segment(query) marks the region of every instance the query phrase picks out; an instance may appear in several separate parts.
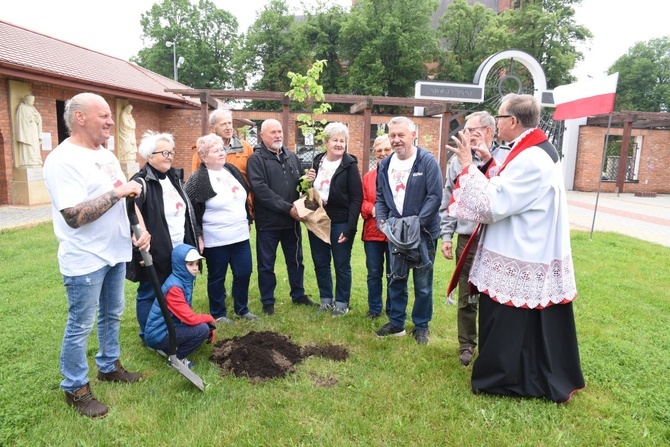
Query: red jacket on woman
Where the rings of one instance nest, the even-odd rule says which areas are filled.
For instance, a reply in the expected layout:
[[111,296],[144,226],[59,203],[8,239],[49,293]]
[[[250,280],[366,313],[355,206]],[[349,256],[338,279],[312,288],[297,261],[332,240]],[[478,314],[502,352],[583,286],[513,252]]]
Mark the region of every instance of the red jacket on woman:
[[387,242],[388,240],[384,234],[377,228],[376,218],[372,214],[372,210],[374,209],[376,198],[376,190],[377,168],[366,173],[362,178],[363,194],[363,201],[361,209],[361,216],[363,217],[364,221],[362,236],[362,241],[370,241]]

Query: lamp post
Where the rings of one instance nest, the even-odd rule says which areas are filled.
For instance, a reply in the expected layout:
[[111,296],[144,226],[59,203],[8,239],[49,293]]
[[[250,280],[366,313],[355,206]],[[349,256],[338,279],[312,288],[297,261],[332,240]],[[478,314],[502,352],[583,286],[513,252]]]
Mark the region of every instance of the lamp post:
[[174,76],[174,80],[177,81],[178,79],[176,52],[176,42],[168,41],[166,43],[167,48],[172,47],[173,49],[173,64]]

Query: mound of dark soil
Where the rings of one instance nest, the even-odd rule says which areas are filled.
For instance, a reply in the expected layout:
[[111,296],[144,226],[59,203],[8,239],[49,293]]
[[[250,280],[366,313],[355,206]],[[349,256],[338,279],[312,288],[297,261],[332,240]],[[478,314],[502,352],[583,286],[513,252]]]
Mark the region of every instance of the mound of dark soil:
[[235,337],[217,342],[214,347],[210,359],[219,365],[222,370],[222,374],[233,374],[238,377],[246,377],[254,381],[263,381],[275,378],[282,378],[295,370],[293,366],[310,356],[318,356],[342,362],[348,358],[348,351],[344,347],[337,345],[308,346],[301,350],[299,346],[291,341],[289,336],[269,331],[258,332],[253,331],[241,337]]

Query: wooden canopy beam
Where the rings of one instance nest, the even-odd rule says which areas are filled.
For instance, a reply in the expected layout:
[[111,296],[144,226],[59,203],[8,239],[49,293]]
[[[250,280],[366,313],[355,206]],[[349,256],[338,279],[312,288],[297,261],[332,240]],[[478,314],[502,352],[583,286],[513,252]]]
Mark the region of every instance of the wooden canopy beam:
[[[334,103],[356,104],[360,102],[362,98],[371,99],[375,105],[383,105],[409,107],[429,107],[438,104],[443,104],[447,102],[433,100],[401,97],[349,95],[341,94],[325,94],[325,102]],[[208,93],[214,98],[225,99],[254,100],[283,101],[285,94],[281,92],[257,91],[219,90],[193,89],[167,89],[164,91],[186,96],[198,96],[203,92]]]
[[366,98],[366,99],[351,106],[350,108],[350,112],[351,114],[355,114],[359,112],[364,110],[369,109],[373,106],[374,102],[371,98]]

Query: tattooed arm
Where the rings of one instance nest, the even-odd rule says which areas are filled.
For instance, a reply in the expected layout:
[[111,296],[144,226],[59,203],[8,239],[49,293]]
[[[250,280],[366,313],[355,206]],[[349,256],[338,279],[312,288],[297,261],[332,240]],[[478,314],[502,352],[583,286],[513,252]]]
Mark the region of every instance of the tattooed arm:
[[62,209],[61,213],[68,225],[73,228],[78,228],[87,223],[93,222],[99,218],[122,198],[132,194],[139,195],[141,191],[141,185],[134,180],[125,184],[121,185],[106,193],[92,200],[80,203],[73,207]]

